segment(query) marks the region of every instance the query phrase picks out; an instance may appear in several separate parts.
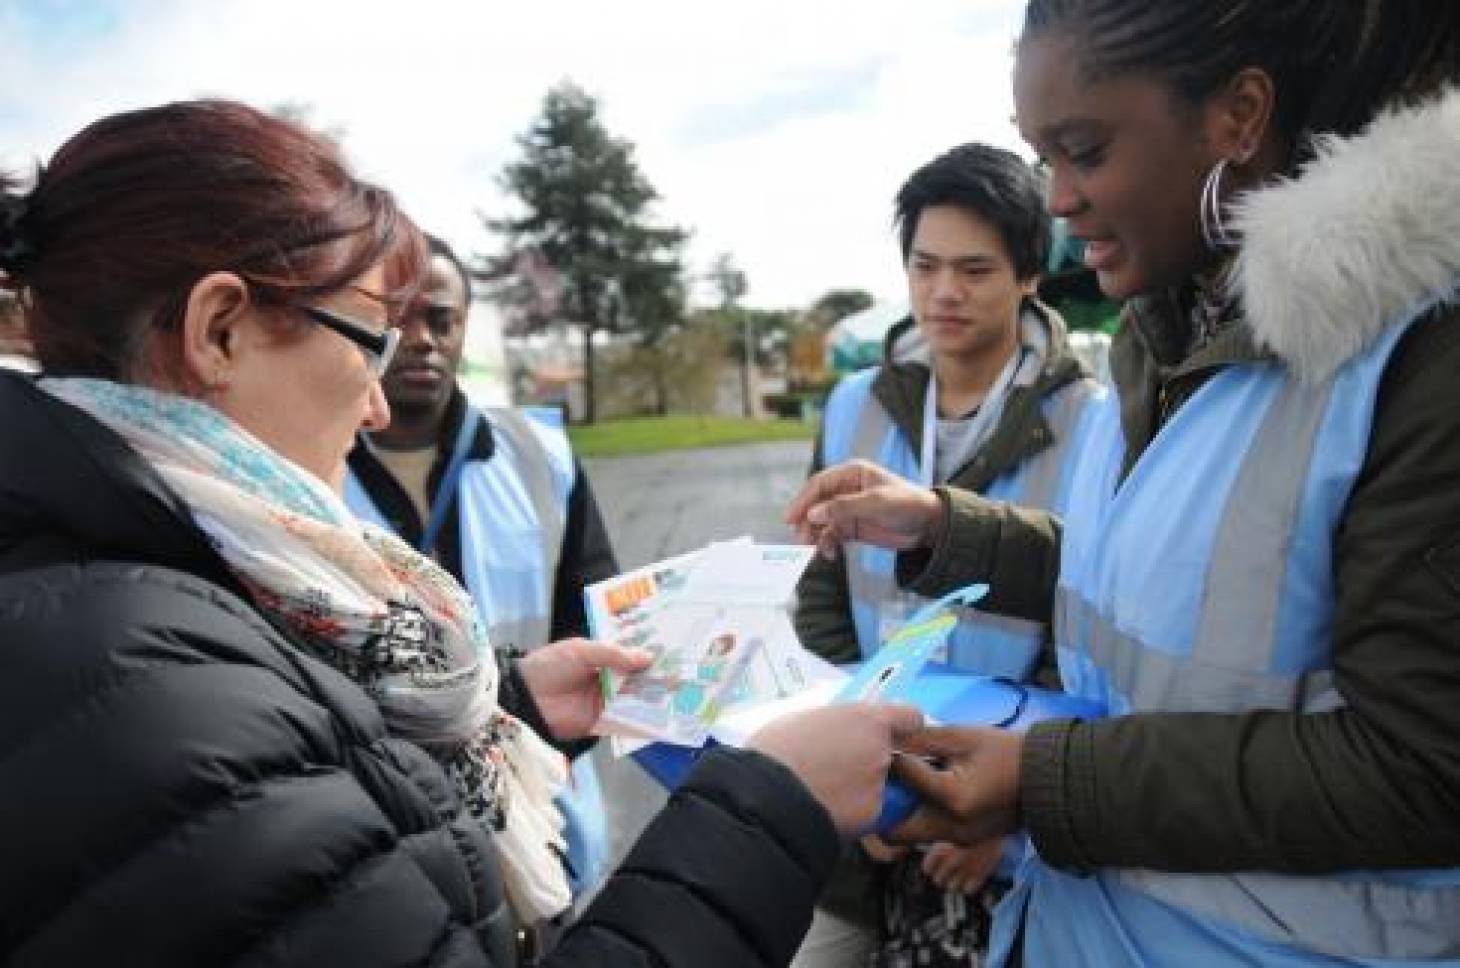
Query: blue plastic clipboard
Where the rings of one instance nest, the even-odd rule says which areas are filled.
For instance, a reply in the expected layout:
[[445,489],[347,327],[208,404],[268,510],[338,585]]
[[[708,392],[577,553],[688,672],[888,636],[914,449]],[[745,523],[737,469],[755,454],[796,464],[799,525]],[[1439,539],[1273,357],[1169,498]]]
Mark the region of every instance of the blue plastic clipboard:
[[[1059,692],[996,678],[972,675],[929,662],[905,688],[899,698],[917,705],[927,716],[946,725],[993,726],[1021,731],[1042,720],[1061,718],[1095,719],[1105,714],[1104,706]],[[715,745],[713,739],[704,748],[696,749],[659,743],[638,750],[631,755],[640,766],[666,788],[673,789],[683,781],[698,758]],[[888,783],[882,811],[873,830],[888,830],[906,818],[916,806],[913,795],[896,783]]]

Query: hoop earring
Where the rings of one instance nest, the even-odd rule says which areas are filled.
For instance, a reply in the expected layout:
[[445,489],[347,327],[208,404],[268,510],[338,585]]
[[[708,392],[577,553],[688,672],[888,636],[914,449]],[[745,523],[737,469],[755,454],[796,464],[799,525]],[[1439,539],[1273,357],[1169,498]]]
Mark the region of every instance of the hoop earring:
[[1200,225],[1203,238],[1209,249],[1216,252],[1228,252],[1240,247],[1240,237],[1225,224],[1223,209],[1223,185],[1230,160],[1224,157],[1215,162],[1205,181],[1200,204]]

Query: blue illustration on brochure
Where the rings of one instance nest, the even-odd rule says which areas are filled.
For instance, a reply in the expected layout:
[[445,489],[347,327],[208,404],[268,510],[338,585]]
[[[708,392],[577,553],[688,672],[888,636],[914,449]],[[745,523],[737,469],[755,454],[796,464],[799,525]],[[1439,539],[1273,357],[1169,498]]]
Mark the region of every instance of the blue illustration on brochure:
[[989,592],[986,584],[979,583],[966,586],[924,606],[882,644],[878,651],[852,676],[835,696],[837,702],[880,701],[908,701],[911,697],[911,688],[919,673],[932,657],[941,650],[958,621],[953,609],[959,605],[973,605]]

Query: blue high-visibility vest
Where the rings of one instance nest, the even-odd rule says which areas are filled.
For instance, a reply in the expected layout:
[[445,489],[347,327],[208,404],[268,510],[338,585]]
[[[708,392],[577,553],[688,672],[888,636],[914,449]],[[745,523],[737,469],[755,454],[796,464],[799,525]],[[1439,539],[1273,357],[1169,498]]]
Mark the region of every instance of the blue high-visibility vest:
[[[831,395],[824,411],[821,458],[824,467],[853,458],[864,458],[914,482],[919,480],[919,459],[907,437],[870,392],[879,370],[873,368],[842,379]],[[1053,443],[993,480],[983,493],[990,499],[1059,512],[1068,496],[1073,462],[1068,458],[1092,399],[1104,392],[1091,381],[1081,379],[1062,386],[1042,400],[1043,414],[1054,437]],[[985,675],[1025,679],[1032,673],[1049,632],[1046,624],[962,607],[959,624],[949,638],[947,663],[958,670]],[[895,581],[895,551],[861,543],[850,543],[844,553],[854,627],[862,657],[869,657],[880,646],[883,610],[900,595]]]
[[[1333,679],[1334,537],[1367,451],[1375,403],[1387,362],[1412,319],[1394,327],[1322,385],[1303,384],[1274,362],[1232,365],[1208,380],[1158,433],[1124,480],[1119,479],[1126,449],[1116,397],[1102,402],[1082,446],[1065,519],[1055,617],[1055,638],[1064,686],[1074,696],[1102,702],[1113,715],[1170,711],[1323,713],[1345,705]],[[993,963],[1000,964],[1022,922],[1025,965],[1298,965],[1460,963],[1460,870],[1357,871],[1311,877],[1267,872],[1198,874],[1110,868],[1080,877],[1046,867],[1031,853],[995,919]]]

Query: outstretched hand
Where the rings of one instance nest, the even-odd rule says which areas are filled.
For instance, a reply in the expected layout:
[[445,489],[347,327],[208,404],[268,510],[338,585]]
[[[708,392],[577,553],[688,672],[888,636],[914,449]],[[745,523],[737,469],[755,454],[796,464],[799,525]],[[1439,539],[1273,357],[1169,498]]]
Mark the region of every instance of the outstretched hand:
[[785,519],[802,543],[815,544],[823,556],[835,559],[841,542],[858,541],[898,550],[930,546],[935,543],[943,518],[942,504],[931,490],[919,486],[869,461],[857,459],[822,471],[810,477],[787,509]]
[[607,669],[622,673],[638,672],[650,665],[654,658],[645,650],[578,638],[571,638],[552,643],[535,650],[519,660],[518,667],[537,707],[552,734],[552,739],[563,742],[586,738],[602,712],[603,698],[600,683],[600,670]]

